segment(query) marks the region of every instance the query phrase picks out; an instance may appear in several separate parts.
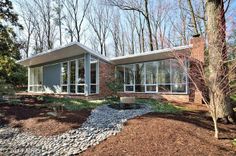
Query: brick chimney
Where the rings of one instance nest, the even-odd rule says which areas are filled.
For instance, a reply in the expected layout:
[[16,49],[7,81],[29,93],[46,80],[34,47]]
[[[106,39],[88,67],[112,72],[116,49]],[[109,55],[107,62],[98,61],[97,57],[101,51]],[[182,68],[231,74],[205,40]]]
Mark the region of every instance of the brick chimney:
[[200,71],[198,69],[200,68],[196,67],[199,65],[199,62],[201,66],[202,64],[203,66],[204,60],[205,42],[203,37],[197,36],[198,37],[194,37],[190,40],[190,44],[194,45],[193,46],[191,50],[190,61],[190,74],[194,74],[192,78],[196,85],[198,86],[199,90],[197,90],[193,84],[193,83],[190,82],[190,91],[189,98],[190,102],[199,103],[201,104],[202,102],[202,95],[205,89],[201,75]]
[[203,37],[194,37],[190,40],[190,44],[192,44],[193,45],[191,53],[191,57],[201,62],[204,62],[204,55],[205,45],[205,41]]

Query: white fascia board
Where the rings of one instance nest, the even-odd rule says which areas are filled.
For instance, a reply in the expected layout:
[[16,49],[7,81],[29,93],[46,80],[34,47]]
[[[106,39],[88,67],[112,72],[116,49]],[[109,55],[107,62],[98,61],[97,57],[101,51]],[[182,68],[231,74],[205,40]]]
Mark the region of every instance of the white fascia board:
[[23,59],[17,61],[16,63],[20,63],[25,61],[28,60],[32,59],[33,58],[39,57],[43,55],[45,55],[52,52],[65,48],[66,48],[75,44],[76,44],[76,42],[72,42],[63,46],[58,46],[60,47],[55,48],[45,51],[44,51],[40,53],[27,58]]
[[149,51],[137,54],[132,54],[124,56],[115,57],[110,59],[110,61],[113,61],[122,59],[126,59],[136,57],[144,56],[152,54],[156,54],[168,52],[173,52],[181,50],[188,49],[192,48],[194,46],[191,44],[189,45],[181,46],[170,48],[161,49],[159,50]]
[[[28,58],[17,61],[17,63],[22,64],[24,64],[22,65],[28,64],[30,63],[26,63],[31,61],[29,60],[31,60],[45,56],[45,55],[49,55],[57,52],[65,48],[67,48],[73,46],[77,46],[85,50],[86,52],[90,53],[95,56],[107,62],[110,62],[108,58],[96,52],[82,44],[78,42],[72,42],[68,44],[63,46],[60,46],[56,48],[49,50],[43,52],[33,56],[29,57]],[[66,55],[65,53],[65,58],[67,58]],[[30,66],[28,65],[26,65],[26,66]]]

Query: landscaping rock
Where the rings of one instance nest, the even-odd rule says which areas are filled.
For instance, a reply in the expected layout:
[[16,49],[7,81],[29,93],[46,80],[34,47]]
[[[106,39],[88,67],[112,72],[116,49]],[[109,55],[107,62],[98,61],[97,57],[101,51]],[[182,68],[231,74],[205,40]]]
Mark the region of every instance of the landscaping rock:
[[104,105],[98,107],[91,112],[91,114],[86,121],[80,128],[71,130],[63,134],[49,137],[36,136],[30,133],[26,132],[20,132],[20,130],[16,128],[12,128],[7,126],[0,127],[0,153],[3,153],[5,155],[15,155],[13,154],[22,155],[71,155],[78,154],[85,150],[89,147],[93,146],[106,139],[111,135],[115,135],[121,131],[124,123],[129,119],[151,112],[151,110],[148,106],[144,106],[140,109],[117,110],[107,106],[108,105]]

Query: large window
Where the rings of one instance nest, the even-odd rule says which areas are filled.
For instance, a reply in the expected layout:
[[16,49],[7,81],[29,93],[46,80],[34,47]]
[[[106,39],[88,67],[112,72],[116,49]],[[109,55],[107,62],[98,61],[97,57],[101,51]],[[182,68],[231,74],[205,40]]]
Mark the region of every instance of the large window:
[[131,65],[125,65],[124,68],[125,72],[124,77],[125,83],[124,85],[125,91],[129,92],[133,92],[134,91],[134,87],[136,86],[134,86],[135,82],[134,84],[135,78],[134,80],[135,75],[133,74],[135,74],[134,70],[134,66],[133,64]]
[[68,73],[69,69],[68,71],[69,65],[68,67],[68,62],[64,62],[63,64],[62,62],[61,69],[61,77],[62,83],[61,81],[62,92],[68,92]]
[[77,79],[77,93],[84,93],[85,83],[85,73],[84,62],[84,58],[80,59],[78,61],[77,68],[78,72],[77,76],[78,74]]
[[98,93],[98,87],[99,89],[98,84],[98,60],[92,57],[91,56],[90,67],[90,93],[93,94]]
[[123,87],[124,81],[124,67],[122,66],[116,66],[116,70],[115,74],[117,75],[115,75],[117,83],[119,84],[119,86],[118,90],[120,91],[124,91],[124,85]]
[[172,92],[186,92],[187,82],[186,84],[187,78],[187,77],[184,70],[177,61],[178,60],[172,60],[172,68],[171,66],[172,72],[170,73],[172,73],[171,77],[172,81]]
[[159,61],[158,72],[158,92],[170,92],[171,90],[171,70],[170,66],[171,62],[170,60],[161,60],[163,61]]
[[187,93],[187,81],[186,72],[183,68],[183,67],[179,65],[178,61],[174,59],[168,59],[166,60],[156,61],[143,63],[133,64],[118,66],[116,68],[116,77],[118,81],[124,82],[124,91],[127,92],[138,92],[155,93],[159,92],[160,93]]
[[70,93],[76,93],[76,61],[74,60],[69,62],[70,66]]
[[144,92],[145,90],[145,84],[144,86],[145,82],[145,78],[144,65],[145,64],[141,63],[139,64],[135,64],[135,92]]
[[84,58],[80,58],[80,59],[68,61],[61,64],[61,89],[63,93],[84,93],[85,81],[85,73],[84,62]]
[[158,74],[158,62],[149,62],[145,64],[146,66],[146,92],[156,92],[157,90]]
[[43,90],[42,84],[43,82],[43,68],[41,67],[37,67],[33,68],[30,68],[29,71],[29,76],[30,74],[29,79],[30,79],[29,82],[29,91],[36,92],[42,92]]

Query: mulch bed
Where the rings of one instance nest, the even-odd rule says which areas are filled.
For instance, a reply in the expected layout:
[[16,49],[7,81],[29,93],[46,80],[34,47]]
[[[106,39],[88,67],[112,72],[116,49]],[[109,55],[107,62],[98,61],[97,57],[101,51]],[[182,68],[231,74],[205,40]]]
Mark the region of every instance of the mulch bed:
[[45,136],[49,136],[59,134],[67,131],[73,129],[78,128],[85,122],[87,118],[90,114],[91,110],[68,111],[63,111],[57,116],[53,116],[46,113],[51,112],[53,111],[47,108],[30,106],[16,105],[0,104],[0,125],[3,124],[7,124],[12,127],[16,127],[22,129],[20,130],[30,132],[36,135]]
[[170,155],[236,155],[236,147],[232,145],[232,139],[236,138],[236,125],[230,125],[219,124],[220,132],[220,139],[218,140],[214,138],[214,133],[211,118],[206,115],[206,108],[202,106],[191,105],[189,107],[191,111],[187,111],[182,114],[171,114],[151,113],[128,121],[121,133],[118,134],[109,138],[98,145],[90,148],[81,154],[84,156],[96,155],[103,156],[116,156],[118,155],[137,156]]

